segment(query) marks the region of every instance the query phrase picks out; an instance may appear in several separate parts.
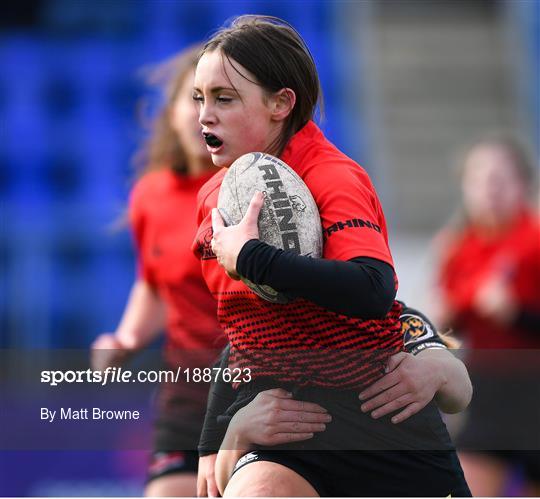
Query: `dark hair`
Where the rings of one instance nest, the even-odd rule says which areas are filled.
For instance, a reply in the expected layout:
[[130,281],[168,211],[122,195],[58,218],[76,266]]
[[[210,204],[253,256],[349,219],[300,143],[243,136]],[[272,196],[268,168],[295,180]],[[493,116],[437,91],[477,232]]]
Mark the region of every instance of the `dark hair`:
[[150,171],[166,168],[170,168],[178,174],[187,174],[186,155],[171,124],[171,115],[175,101],[181,88],[190,72],[195,69],[202,46],[199,44],[191,46],[164,62],[147,70],[146,80],[150,85],[160,87],[165,97],[165,102],[149,126],[149,136],[135,156],[134,161],[140,177]]
[[[314,117],[317,104],[322,113],[322,93],[315,63],[307,46],[300,35],[290,24],[276,17],[256,15],[244,15],[236,18],[226,26],[220,29],[205,45],[200,55],[217,50],[221,51],[226,58],[234,60],[257,78],[253,83],[259,85],[269,93],[274,93],[284,88],[291,88],[296,93],[296,104],[287,119],[279,141],[273,145],[280,155],[291,137]],[[245,79],[247,76],[239,72]]]

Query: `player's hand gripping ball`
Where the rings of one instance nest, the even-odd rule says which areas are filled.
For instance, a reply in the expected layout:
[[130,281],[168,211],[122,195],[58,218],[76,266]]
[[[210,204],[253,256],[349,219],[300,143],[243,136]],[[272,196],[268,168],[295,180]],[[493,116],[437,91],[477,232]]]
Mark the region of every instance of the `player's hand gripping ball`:
[[[317,258],[321,257],[323,248],[322,228],[318,209],[311,193],[304,182],[286,163],[275,157],[265,153],[255,152],[241,156],[229,168],[223,179],[218,198],[219,213],[213,212],[214,239],[217,228],[220,240],[226,237],[222,225],[227,229],[237,226],[238,232],[230,232],[230,241],[221,241],[223,247],[229,243],[234,262],[228,261],[227,252],[220,252],[215,243],[217,260],[226,270],[231,277],[239,277],[236,273],[236,259],[241,248],[247,240],[255,238],[281,249],[293,251],[301,255]],[[255,284],[241,276],[244,283],[260,297],[272,302],[285,303],[291,301],[286,295],[275,290],[268,286]]]

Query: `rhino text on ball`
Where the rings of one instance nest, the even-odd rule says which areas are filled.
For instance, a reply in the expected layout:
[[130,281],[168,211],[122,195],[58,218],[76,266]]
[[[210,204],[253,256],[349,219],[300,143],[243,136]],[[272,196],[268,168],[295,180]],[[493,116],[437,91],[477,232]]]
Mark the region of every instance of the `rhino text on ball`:
[[278,224],[284,248],[301,254],[300,242],[297,231],[297,227],[293,220],[293,211],[289,197],[283,189],[284,185],[274,164],[263,164],[258,166],[259,170],[264,172],[263,179],[268,190],[267,192],[275,209],[275,213],[279,220]]

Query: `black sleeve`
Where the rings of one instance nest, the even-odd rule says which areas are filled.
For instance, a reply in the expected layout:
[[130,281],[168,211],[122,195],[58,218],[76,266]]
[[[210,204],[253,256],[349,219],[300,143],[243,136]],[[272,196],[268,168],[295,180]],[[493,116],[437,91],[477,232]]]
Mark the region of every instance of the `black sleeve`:
[[[224,381],[219,375],[217,380],[211,384],[208,397],[206,413],[199,441],[198,448],[199,456],[203,456],[216,453],[219,449],[226,432],[229,421],[225,420],[220,416],[225,413],[227,409],[236,400],[236,393],[231,384]],[[215,367],[223,369],[228,367],[230,345],[227,345]]]
[[408,307],[403,303],[403,310],[400,319],[405,349],[408,352],[415,355],[421,351],[430,348],[440,348],[447,349],[446,344],[431,321],[426,316],[416,309]]
[[351,317],[366,319],[380,319],[385,317],[392,305],[396,294],[393,268],[385,262],[370,257],[358,257],[346,262],[342,261],[312,258],[276,248],[258,240],[254,239],[247,242],[239,253],[237,261],[237,272],[256,284],[266,285],[293,298],[305,298],[332,311]]

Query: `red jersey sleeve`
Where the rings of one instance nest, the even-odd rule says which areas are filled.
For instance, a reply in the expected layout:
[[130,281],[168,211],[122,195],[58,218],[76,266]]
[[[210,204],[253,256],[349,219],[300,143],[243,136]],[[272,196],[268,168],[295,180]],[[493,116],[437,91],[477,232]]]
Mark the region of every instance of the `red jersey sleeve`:
[[146,177],[142,177],[135,185],[130,194],[129,207],[129,219],[136,248],[137,258],[137,277],[153,285],[155,281],[151,270],[145,257],[146,247],[147,246],[145,237],[147,226],[147,213],[145,207],[147,202],[149,185]]
[[386,224],[383,212],[375,190],[367,174],[360,166],[348,159],[336,158],[335,161],[326,162],[306,177],[306,182],[314,197],[319,209],[323,229],[324,245],[323,258],[347,261],[355,257],[371,257],[385,262],[393,266],[393,260],[389,248]]

